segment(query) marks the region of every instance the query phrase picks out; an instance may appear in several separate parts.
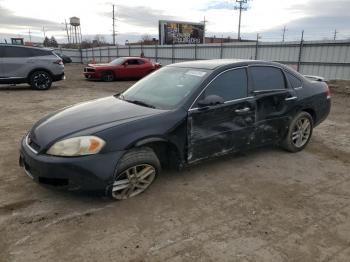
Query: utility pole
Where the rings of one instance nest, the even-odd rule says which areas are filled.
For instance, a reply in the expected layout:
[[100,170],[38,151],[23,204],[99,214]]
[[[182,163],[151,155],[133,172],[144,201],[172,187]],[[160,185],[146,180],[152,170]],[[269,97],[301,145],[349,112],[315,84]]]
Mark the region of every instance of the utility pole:
[[28,30],[30,42],[32,42],[31,35],[31,31],[29,27],[29,32]]
[[113,21],[113,24],[112,22],[113,28],[113,45],[115,46],[116,45],[115,38],[115,6],[113,3],[113,19],[112,17]]
[[255,55],[255,60],[259,59],[258,58],[258,54],[259,40],[261,38],[258,32],[257,35],[256,40]]
[[285,41],[285,37],[286,31],[289,31],[285,28],[287,27],[285,25],[284,28],[282,30],[283,33],[282,38],[282,42],[284,42]]
[[335,28],[334,35],[334,39],[335,41],[338,33],[338,32]]
[[208,22],[208,19],[207,21],[205,16],[204,15],[204,20],[200,22],[203,22],[204,27],[203,32],[203,44],[205,44],[205,36],[206,26],[206,22]]
[[236,0],[236,3],[240,4],[238,5],[240,6],[235,6],[234,8],[235,10],[239,10],[239,17],[238,34],[238,39],[240,42],[241,38],[241,16],[242,10],[245,11],[248,9],[245,5],[245,3],[246,5],[248,0]]
[[68,42],[70,45],[70,38],[68,28],[68,26],[65,18],[65,25],[67,36]]
[[304,43],[304,30],[302,30],[302,33],[299,47],[299,51],[298,60],[297,67],[297,71],[300,72],[301,62],[302,58],[302,54]]
[[43,25],[43,33],[45,39],[46,37],[45,27]]

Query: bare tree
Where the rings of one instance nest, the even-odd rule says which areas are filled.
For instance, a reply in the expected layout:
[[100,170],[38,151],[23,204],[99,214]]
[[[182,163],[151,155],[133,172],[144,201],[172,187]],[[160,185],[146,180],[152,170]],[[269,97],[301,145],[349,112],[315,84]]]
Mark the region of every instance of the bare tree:
[[152,37],[150,35],[146,34],[144,34],[141,38],[141,42],[145,42],[152,41]]

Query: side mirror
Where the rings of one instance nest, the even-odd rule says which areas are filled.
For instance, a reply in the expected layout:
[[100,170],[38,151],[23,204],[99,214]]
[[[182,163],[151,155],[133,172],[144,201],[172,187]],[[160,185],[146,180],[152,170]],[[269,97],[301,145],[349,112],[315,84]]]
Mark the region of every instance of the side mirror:
[[216,105],[222,104],[224,103],[224,99],[221,97],[217,95],[211,95],[207,96],[203,99],[198,101],[198,103],[197,103],[199,107],[215,106]]

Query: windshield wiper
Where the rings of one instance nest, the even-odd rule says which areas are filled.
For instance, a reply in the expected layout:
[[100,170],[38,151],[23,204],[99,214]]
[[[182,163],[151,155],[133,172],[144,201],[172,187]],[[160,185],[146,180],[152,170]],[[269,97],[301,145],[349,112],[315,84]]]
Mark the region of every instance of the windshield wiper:
[[134,100],[130,100],[124,99],[125,101],[139,105],[151,108],[154,108],[155,110],[156,107],[147,103],[143,102],[144,101]]

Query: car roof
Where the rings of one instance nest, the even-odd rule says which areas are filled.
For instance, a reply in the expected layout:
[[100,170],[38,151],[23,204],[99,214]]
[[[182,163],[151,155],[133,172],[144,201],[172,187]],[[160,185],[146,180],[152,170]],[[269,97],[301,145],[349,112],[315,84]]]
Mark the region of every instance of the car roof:
[[54,49],[45,47],[28,46],[24,45],[18,45],[12,44],[0,43],[0,48],[1,46],[12,47],[17,47],[26,48],[37,49],[50,51],[54,51]]
[[130,56],[128,57],[121,57],[119,58],[130,59],[138,59],[149,60],[147,59],[142,57],[136,56]]
[[174,64],[168,66],[177,67],[196,68],[213,70],[216,69],[223,67],[232,66],[243,66],[255,64],[270,65],[282,67],[284,67],[283,65],[278,63],[259,60],[239,59],[214,59],[210,60],[198,60],[194,61],[182,62]]

